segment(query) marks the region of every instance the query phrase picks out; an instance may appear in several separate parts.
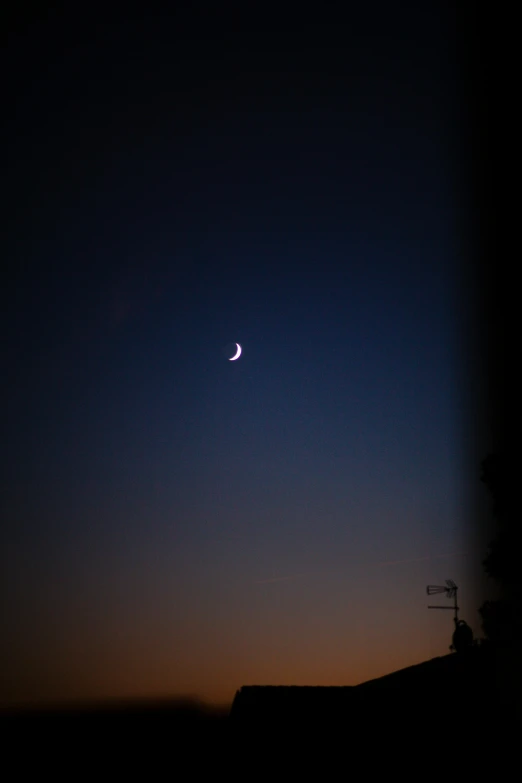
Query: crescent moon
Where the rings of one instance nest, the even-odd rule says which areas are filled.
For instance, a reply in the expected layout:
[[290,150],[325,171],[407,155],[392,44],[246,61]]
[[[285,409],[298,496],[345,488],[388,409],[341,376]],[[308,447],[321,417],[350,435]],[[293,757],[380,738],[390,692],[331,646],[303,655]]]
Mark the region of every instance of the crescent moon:
[[231,361],[237,360],[241,354],[242,350],[240,345],[237,342],[236,344],[237,348],[237,352],[234,356],[229,359]]

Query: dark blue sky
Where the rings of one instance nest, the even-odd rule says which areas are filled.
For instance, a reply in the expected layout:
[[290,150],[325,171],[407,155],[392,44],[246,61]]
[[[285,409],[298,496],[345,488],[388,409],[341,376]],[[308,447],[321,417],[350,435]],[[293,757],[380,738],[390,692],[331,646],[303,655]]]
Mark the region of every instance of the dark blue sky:
[[[461,398],[457,390],[463,320],[459,268],[459,121],[454,20],[434,3],[365,6],[340,21],[295,17],[291,24],[253,16],[207,17],[183,12],[159,18],[89,21],[74,30],[63,16],[13,31],[9,52],[16,77],[9,123],[10,269],[3,310],[6,401],[3,407],[3,508],[11,671],[5,699],[190,692],[225,700],[244,683],[351,683],[448,650],[451,620],[425,609],[424,585],[450,576],[465,587],[467,561],[461,481]],[[236,363],[228,362],[223,348],[236,340],[244,350]]]

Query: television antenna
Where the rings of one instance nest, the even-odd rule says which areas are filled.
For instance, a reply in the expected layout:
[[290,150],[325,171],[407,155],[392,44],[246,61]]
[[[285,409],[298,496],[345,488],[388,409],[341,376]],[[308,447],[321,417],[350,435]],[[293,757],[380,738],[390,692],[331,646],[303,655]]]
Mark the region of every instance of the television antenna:
[[455,630],[453,634],[453,643],[450,647],[450,650],[461,651],[469,647],[473,644],[473,634],[471,629],[464,620],[459,620],[458,613],[460,608],[457,602],[458,587],[453,580],[446,579],[446,586],[434,585],[428,585],[426,589],[428,595],[442,594],[445,593],[448,599],[454,598],[453,606],[435,605],[428,605],[428,609],[436,609],[449,610],[454,612],[454,620]]
[[426,589],[428,595],[432,595],[446,593],[446,598],[454,598],[454,606],[433,605],[429,605],[428,608],[433,609],[454,610],[454,621],[456,625],[458,622],[458,617],[459,607],[457,603],[457,598],[458,586],[451,580],[446,580],[446,586],[428,585]]

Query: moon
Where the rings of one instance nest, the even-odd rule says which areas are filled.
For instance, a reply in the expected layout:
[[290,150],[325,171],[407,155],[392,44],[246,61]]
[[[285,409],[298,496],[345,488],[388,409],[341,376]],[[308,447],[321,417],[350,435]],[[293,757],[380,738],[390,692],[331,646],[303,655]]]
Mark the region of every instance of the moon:
[[241,346],[237,343],[236,342],[237,350],[237,351],[235,355],[229,359],[229,361],[233,361],[238,359],[240,356],[242,352],[242,350]]

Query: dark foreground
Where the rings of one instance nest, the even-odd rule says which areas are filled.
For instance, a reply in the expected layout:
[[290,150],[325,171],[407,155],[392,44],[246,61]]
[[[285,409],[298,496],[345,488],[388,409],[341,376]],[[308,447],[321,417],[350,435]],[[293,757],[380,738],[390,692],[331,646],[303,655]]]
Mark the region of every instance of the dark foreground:
[[311,757],[323,754],[323,760],[345,757],[384,771],[392,755],[426,752],[432,758],[434,751],[445,754],[451,748],[462,754],[511,746],[520,720],[520,705],[509,687],[498,688],[499,660],[488,650],[475,650],[467,656],[448,655],[353,687],[324,688],[284,687],[244,687],[239,690],[230,709],[215,710],[193,703],[170,702],[113,704],[90,707],[3,713],[1,717],[2,737],[7,748],[10,740],[18,746],[33,748],[39,743],[64,749],[81,746],[88,758],[117,753],[123,766],[129,764],[137,752],[169,764],[188,763],[194,769],[216,769],[244,755],[262,765],[275,758],[291,760],[294,767],[305,767]]

